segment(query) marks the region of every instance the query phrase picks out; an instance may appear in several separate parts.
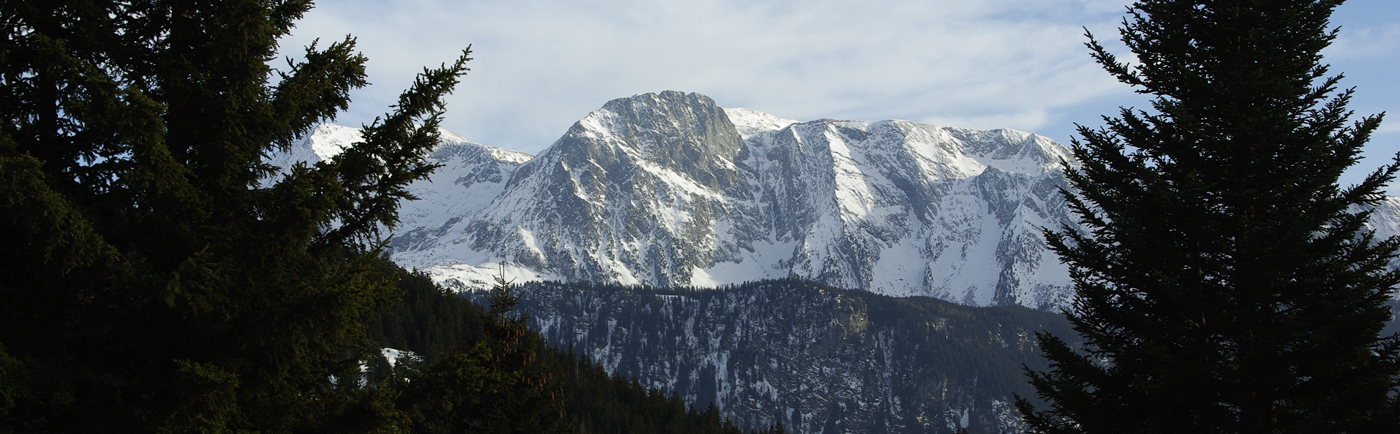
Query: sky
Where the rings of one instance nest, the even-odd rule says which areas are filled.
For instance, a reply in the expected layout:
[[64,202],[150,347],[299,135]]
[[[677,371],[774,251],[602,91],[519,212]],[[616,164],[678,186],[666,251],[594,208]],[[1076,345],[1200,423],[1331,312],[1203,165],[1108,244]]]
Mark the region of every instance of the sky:
[[[712,97],[721,107],[743,107],[793,119],[906,120],[945,126],[983,129],[1010,128],[1039,134],[1068,145],[1077,124],[1102,127],[1101,115],[1118,113],[1118,107],[1148,108],[1147,98],[1111,78],[1094,63],[1084,45],[1086,29],[1118,55],[1128,55],[1117,39],[1127,0],[858,0],[697,0],[675,1],[649,0],[320,0],[282,43],[282,56],[298,57],[316,37],[325,43],[354,35],[359,50],[368,57],[369,87],[351,93],[354,103],[334,122],[358,127],[383,114],[423,68],[453,61],[468,44],[472,47],[471,70],[448,100],[443,127],[479,143],[536,154],[549,146],[575,122],[612,99],[665,90],[696,92]],[[1353,183],[1400,152],[1400,2],[1393,0],[1350,0],[1336,10],[1331,22],[1340,29],[1337,41],[1323,53],[1333,72],[1346,75],[1340,86],[1357,88],[1349,107],[1360,116],[1389,111],[1390,116],[1367,146],[1364,159],[1343,177],[1343,184]],[[1392,184],[1386,192],[1400,196],[1400,184]]]

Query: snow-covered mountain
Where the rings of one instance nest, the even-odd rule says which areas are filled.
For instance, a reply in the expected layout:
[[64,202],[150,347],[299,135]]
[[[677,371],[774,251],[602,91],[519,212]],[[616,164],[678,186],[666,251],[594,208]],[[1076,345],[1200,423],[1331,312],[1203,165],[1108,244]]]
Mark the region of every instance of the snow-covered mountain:
[[[802,277],[837,287],[863,289],[886,295],[925,295],[969,305],[1016,304],[1040,308],[1062,306],[1071,292],[1067,270],[1041,240],[1040,228],[1074,223],[1057,190],[1065,185],[1060,161],[1071,158],[1067,148],[1041,136],[1013,130],[969,130],[893,120],[875,122],[823,120],[801,122],[741,108],[720,108],[707,96],[669,91],[614,100],[586,116],[538,156],[475,144],[447,131],[431,159],[444,165],[429,180],[409,187],[422,200],[403,204],[401,224],[391,242],[395,262],[427,271],[439,281],[460,288],[485,287],[502,271],[518,281],[551,280],[709,287],[770,278]],[[355,129],[324,124],[278,163],[326,157],[353,138]],[[1373,221],[1380,231],[1397,231],[1400,202],[1392,197]]]
[[[426,201],[404,206],[408,216],[393,243],[395,261],[427,270],[440,280],[467,287],[483,285],[502,267],[519,279],[583,280],[629,284],[713,286],[767,278],[804,277],[838,287],[859,288],[890,295],[928,295],[974,305],[1009,303],[1037,306],[1056,305],[1068,291],[1068,275],[1042,244],[1036,228],[1068,221],[1056,189],[1064,184],[1057,163],[1068,150],[1044,137],[1010,130],[981,131],[938,127],[902,121],[794,121],[744,109],[722,109],[704,95],[664,92],[614,100],[585,117],[543,153],[523,164],[518,156],[506,159],[433,155],[446,165],[431,184],[418,184],[413,190]],[[498,173],[500,182],[469,185],[483,193],[463,203],[433,199],[464,192],[470,173]]]

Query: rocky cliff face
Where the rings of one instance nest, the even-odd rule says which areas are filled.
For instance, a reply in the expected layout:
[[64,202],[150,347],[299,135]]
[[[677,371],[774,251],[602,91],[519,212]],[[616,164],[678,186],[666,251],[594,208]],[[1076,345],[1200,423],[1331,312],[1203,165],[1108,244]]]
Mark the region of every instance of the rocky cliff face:
[[[491,162],[510,175],[497,196],[443,213],[444,203],[407,204],[404,211],[416,215],[440,214],[436,220],[425,218],[403,225],[392,244],[396,262],[429,270],[440,280],[463,287],[481,287],[500,269],[521,280],[548,279],[658,285],[712,286],[770,278],[801,277],[832,285],[894,295],[926,295],[973,305],[1018,304],[1037,307],[1058,306],[1067,295],[1068,275],[1041,242],[1037,228],[1071,222],[1057,193],[1064,182],[1058,165],[1068,150],[1046,138],[1011,130],[982,131],[937,127],[902,121],[793,121],[743,109],[721,109],[704,95],[664,92],[614,100],[577,123],[549,149],[515,168],[514,161]],[[466,187],[435,183],[414,186],[423,198]]]
[[1033,332],[1046,329],[1073,340],[1067,322],[1057,315],[1019,307],[973,308],[929,298],[895,298],[863,292],[834,289],[796,281],[770,281],[712,290],[651,290],[634,287],[533,283],[522,286],[520,310],[529,313],[531,328],[539,331],[554,346],[572,346],[611,370],[639,380],[644,385],[677,393],[696,409],[715,404],[724,415],[752,429],[780,422],[794,432],[851,433],[951,433],[963,426],[974,432],[1021,432],[1019,417],[1012,405],[1014,395],[1035,396],[1022,374],[1021,365],[1044,370]]
[[[1061,164],[1070,157],[1066,148],[1046,138],[1013,130],[978,131],[897,121],[797,121],[744,109],[723,109],[704,95],[665,92],[618,99],[589,114],[538,157],[473,143],[447,131],[432,160],[445,165],[429,180],[409,187],[421,200],[402,204],[402,222],[391,242],[395,262],[426,270],[441,282],[463,289],[486,287],[500,271],[519,281],[550,280],[707,287],[766,279],[795,277],[888,295],[924,295],[970,305],[1020,305],[1037,308],[1065,307],[1070,291],[1068,271],[1044,245],[1039,228],[1075,224],[1058,193],[1065,185]],[[328,156],[355,139],[355,129],[325,124],[291,153],[273,159],[279,165]],[[1400,233],[1400,199],[1391,198],[1377,207],[1371,223],[1380,235]]]

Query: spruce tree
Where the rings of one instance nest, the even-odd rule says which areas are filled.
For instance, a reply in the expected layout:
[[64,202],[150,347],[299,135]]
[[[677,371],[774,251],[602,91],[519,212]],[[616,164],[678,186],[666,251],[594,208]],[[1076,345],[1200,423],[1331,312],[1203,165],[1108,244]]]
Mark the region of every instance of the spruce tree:
[[1028,374],[1047,407],[1037,411],[1023,398],[1017,404],[1035,432],[1218,432],[1225,433],[1398,432],[1396,409],[1400,340],[1379,334],[1391,315],[1385,304],[1400,281],[1400,274],[1385,269],[1400,241],[1374,238],[1364,226],[1369,214],[1361,206],[1382,199],[1381,188],[1395,178],[1400,157],[1353,186],[1338,187],[1339,174],[1358,161],[1360,149],[1382,120],[1378,114],[1352,122],[1346,106],[1352,90],[1337,90],[1341,75],[1330,75],[1319,54],[1336,36],[1327,19],[1341,1],[1259,0],[1141,0],[1132,5],[1119,33],[1138,62],[1122,62],[1087,34],[1092,55],[1112,76],[1152,96],[1152,112],[1124,109],[1101,130],[1080,126],[1072,148],[1080,165],[1065,172],[1073,191],[1064,194],[1086,229],[1046,230],[1047,242],[1070,267],[1076,291],[1068,317],[1087,344],[1076,349],[1047,334],[1038,335],[1051,370]]
[[311,6],[310,0],[123,1],[103,0],[0,1],[0,214],[0,432],[198,431],[202,432],[402,429],[408,420],[391,404],[392,393],[353,388],[363,353],[363,317],[399,296],[396,287],[372,273],[382,245],[380,229],[395,224],[398,200],[409,198],[404,186],[433,170],[423,157],[435,144],[442,99],[465,73],[467,57],[422,74],[390,113],[365,129],[363,140],[330,161],[297,166],[288,174],[274,174],[263,157],[286,148],[316,125],[348,107],[350,90],[365,86],[364,57],[355,52],[353,38],[306,48],[304,58],[272,70],[278,41]]
[[551,358],[540,336],[527,328],[527,314],[514,311],[518,300],[517,287],[499,275],[489,295],[489,311],[483,312],[484,336],[471,350],[451,355],[411,377],[402,400],[413,417],[415,431],[429,433],[519,433],[523,434],[563,432],[569,426],[563,422],[566,400],[562,379],[553,376],[550,366],[573,361]]

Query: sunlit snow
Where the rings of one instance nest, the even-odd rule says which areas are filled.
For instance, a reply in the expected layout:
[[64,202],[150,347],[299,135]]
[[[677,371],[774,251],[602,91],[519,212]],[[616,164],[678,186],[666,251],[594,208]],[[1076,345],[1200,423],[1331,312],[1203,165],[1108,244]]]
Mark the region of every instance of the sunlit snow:
[[[429,160],[442,165],[431,177],[408,188],[420,200],[403,203],[390,245],[395,262],[427,271],[436,280],[461,290],[487,289],[502,272],[508,280],[597,280],[611,283],[711,287],[763,279],[797,277],[897,296],[925,295],[973,305],[1018,304],[1034,307],[1064,306],[1070,289],[1068,270],[1045,246],[1038,228],[1074,224],[1059,195],[1064,183],[1061,164],[1075,164],[1067,148],[1042,136],[1014,130],[970,130],[899,121],[797,121],[742,108],[720,109],[702,95],[668,92],[615,101],[582,119],[568,134],[538,156],[477,144],[447,130]],[[326,124],[284,153],[268,157],[277,168],[329,158],[359,139],[358,129]],[[1400,199],[1388,198],[1371,220],[1378,236],[1400,235]],[[662,146],[683,146],[699,153],[670,156]],[[702,129],[717,142],[691,142]]]

